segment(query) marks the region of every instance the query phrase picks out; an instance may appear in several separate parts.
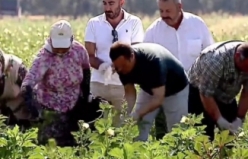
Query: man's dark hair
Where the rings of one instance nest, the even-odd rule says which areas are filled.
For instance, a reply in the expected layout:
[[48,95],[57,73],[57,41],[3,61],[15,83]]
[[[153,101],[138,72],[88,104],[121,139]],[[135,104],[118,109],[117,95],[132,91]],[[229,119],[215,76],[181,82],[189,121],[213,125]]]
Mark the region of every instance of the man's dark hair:
[[121,42],[116,42],[114,43],[113,43],[110,49],[110,57],[112,61],[114,61],[121,56],[123,56],[128,59],[130,58],[133,52],[133,48],[132,50],[131,45]]
[[248,59],[248,43],[244,43],[242,44],[238,47],[237,52],[238,52],[246,59]]

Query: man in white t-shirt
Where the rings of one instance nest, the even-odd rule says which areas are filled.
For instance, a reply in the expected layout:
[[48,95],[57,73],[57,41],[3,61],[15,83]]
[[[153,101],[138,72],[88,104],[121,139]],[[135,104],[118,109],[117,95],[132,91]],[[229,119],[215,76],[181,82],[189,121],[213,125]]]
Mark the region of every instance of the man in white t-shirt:
[[[156,20],[147,28],[144,39],[144,42],[148,42],[160,44],[169,50],[173,55],[179,59],[183,65],[185,70],[188,71],[202,50],[208,46],[214,43],[212,35],[202,18],[193,14],[183,11],[182,6],[181,0],[157,0],[160,13],[160,17]],[[156,130],[162,123],[158,124],[158,117],[156,120]],[[161,133],[163,134],[163,130]]]
[[[91,18],[88,23],[86,28],[85,37],[85,45],[89,55],[91,66],[93,70],[91,78],[91,91],[94,96],[99,96],[109,101],[114,107],[117,113],[113,120],[115,126],[120,126],[121,121],[120,116],[121,111],[124,99],[124,88],[121,83],[119,77],[117,73],[112,72],[112,63],[109,54],[110,48],[113,42],[120,41],[125,42],[129,44],[133,44],[142,42],[144,37],[144,31],[142,23],[140,19],[136,16],[130,14],[125,11],[122,7],[124,4],[125,0],[103,0],[104,13],[98,16]],[[128,115],[132,111],[130,107],[127,111]]]

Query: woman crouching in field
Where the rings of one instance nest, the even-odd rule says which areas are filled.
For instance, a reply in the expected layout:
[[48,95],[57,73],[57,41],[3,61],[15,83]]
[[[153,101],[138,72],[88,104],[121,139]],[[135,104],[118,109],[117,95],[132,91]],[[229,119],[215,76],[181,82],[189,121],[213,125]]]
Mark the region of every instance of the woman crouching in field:
[[[50,38],[46,41],[44,46],[40,50],[24,80],[22,86],[22,93],[28,103],[32,103],[33,107],[37,106],[49,114],[50,117],[45,119],[44,123],[48,123],[42,128],[40,128],[39,139],[40,144],[45,144],[48,139],[52,138],[56,140],[58,146],[72,146],[76,144],[70,132],[78,130],[77,120],[81,117],[76,116],[79,114],[83,119],[87,118],[87,114],[97,118],[100,115],[95,110],[92,115],[87,109],[90,98],[90,67],[89,58],[87,53],[85,47],[73,39],[73,35],[71,26],[68,21],[61,20],[52,25],[50,32]],[[37,116],[39,112],[35,109],[33,109],[32,113]]]
[[30,126],[30,125],[29,121],[32,117],[27,108],[25,104],[24,99],[20,94],[20,88],[23,80],[27,72],[27,69],[23,63],[21,59],[14,55],[4,53],[4,51],[0,49],[0,113],[3,115],[8,117],[6,123],[8,125],[14,125],[16,124],[20,126],[25,126],[26,128]]

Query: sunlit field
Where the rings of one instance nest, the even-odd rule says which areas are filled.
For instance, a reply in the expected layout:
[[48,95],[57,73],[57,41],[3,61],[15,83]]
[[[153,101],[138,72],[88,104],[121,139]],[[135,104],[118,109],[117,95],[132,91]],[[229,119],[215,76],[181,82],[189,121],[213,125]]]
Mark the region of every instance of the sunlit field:
[[[39,147],[35,144],[31,144],[31,141],[35,141],[36,135],[34,130],[27,133],[26,136],[19,132],[17,128],[13,129],[1,129],[0,133],[6,136],[0,138],[0,158],[8,158],[19,159],[33,157],[33,159],[51,158],[84,159],[112,159],[116,158],[121,159],[184,159],[186,156],[192,159],[220,158],[224,159],[226,155],[231,156],[230,159],[244,158],[248,158],[248,146],[247,142],[248,138],[247,123],[244,131],[235,137],[228,136],[228,132],[224,131],[220,136],[218,134],[214,144],[210,144],[208,140],[202,134],[200,130],[194,127],[195,122],[200,121],[193,117],[182,121],[180,126],[159,142],[151,136],[149,143],[133,143],[132,139],[137,133],[137,129],[133,128],[132,123],[127,123],[123,128],[117,129],[112,128],[107,120],[100,119],[97,123],[97,131],[91,135],[84,127],[78,134],[80,142],[89,138],[94,142],[90,149],[86,149],[83,145],[79,148],[57,149],[54,145],[46,147]],[[37,16],[19,19],[9,18],[0,19],[0,48],[7,53],[14,54],[23,59],[25,64],[29,67],[39,48],[43,45],[45,40],[48,36],[50,25],[60,18],[46,18]],[[221,41],[237,39],[238,40],[248,40],[248,16],[235,16],[214,14],[208,15],[199,15],[202,17],[213,34],[215,41]],[[65,18],[70,21],[73,27],[76,40],[84,43],[84,36],[85,28],[90,16],[86,16],[76,20]],[[158,17],[154,16],[155,17],[140,16],[142,20],[145,29]],[[232,151],[224,146],[229,143],[235,144]],[[109,130],[113,130],[114,134],[109,134]],[[87,136],[84,138],[81,136]],[[1,127],[1,118],[0,125]]]
[[[44,19],[37,17],[33,17],[29,18],[19,20],[7,18],[0,21],[0,47],[8,53],[12,53],[24,59],[26,64],[30,65],[30,63],[33,57],[37,52],[37,51],[43,44],[48,35],[49,27],[57,19],[53,18]],[[247,34],[248,20],[248,16],[237,16],[219,15],[214,14],[210,15],[203,15],[201,16],[205,21],[213,33],[215,40],[218,41],[234,39],[240,39],[245,40],[248,38]],[[85,27],[87,22],[90,17],[84,17],[77,20],[72,20],[68,19],[71,23],[73,27],[76,39],[83,43]],[[144,28],[146,28],[158,17],[142,17]]]

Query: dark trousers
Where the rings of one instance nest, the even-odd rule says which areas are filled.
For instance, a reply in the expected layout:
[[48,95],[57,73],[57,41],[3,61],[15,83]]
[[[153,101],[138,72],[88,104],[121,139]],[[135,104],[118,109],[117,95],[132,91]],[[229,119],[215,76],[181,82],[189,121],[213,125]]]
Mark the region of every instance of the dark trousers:
[[165,121],[165,117],[162,109],[160,109],[159,113],[155,119],[155,135],[157,140],[159,140],[163,138],[166,134],[167,132],[168,134],[166,122]]
[[43,145],[47,143],[49,138],[54,138],[58,146],[64,147],[65,146],[75,146],[77,145],[75,140],[71,133],[73,131],[78,131],[79,129],[78,122],[79,120],[83,120],[85,122],[89,123],[91,130],[95,130],[94,124],[94,120],[95,120],[102,117],[102,112],[98,112],[99,109],[100,111],[100,101],[98,100],[93,100],[93,102],[89,103],[84,100],[85,99],[79,98],[74,108],[66,113],[62,113],[51,110],[48,110],[48,109],[44,111],[46,119],[42,125],[39,130],[39,143]]
[[[205,130],[206,131],[206,135],[208,135],[212,141],[214,138],[214,130],[216,123],[207,113],[204,108],[202,102],[200,98],[200,94],[198,88],[196,88],[191,85],[190,84],[189,90],[188,109],[189,113],[192,114],[199,115],[203,113],[204,117],[201,125],[205,125],[207,126]],[[233,100],[230,104],[226,104],[215,100],[221,113],[221,114],[227,121],[232,122],[236,119],[237,115],[237,111],[238,109],[236,100]]]

